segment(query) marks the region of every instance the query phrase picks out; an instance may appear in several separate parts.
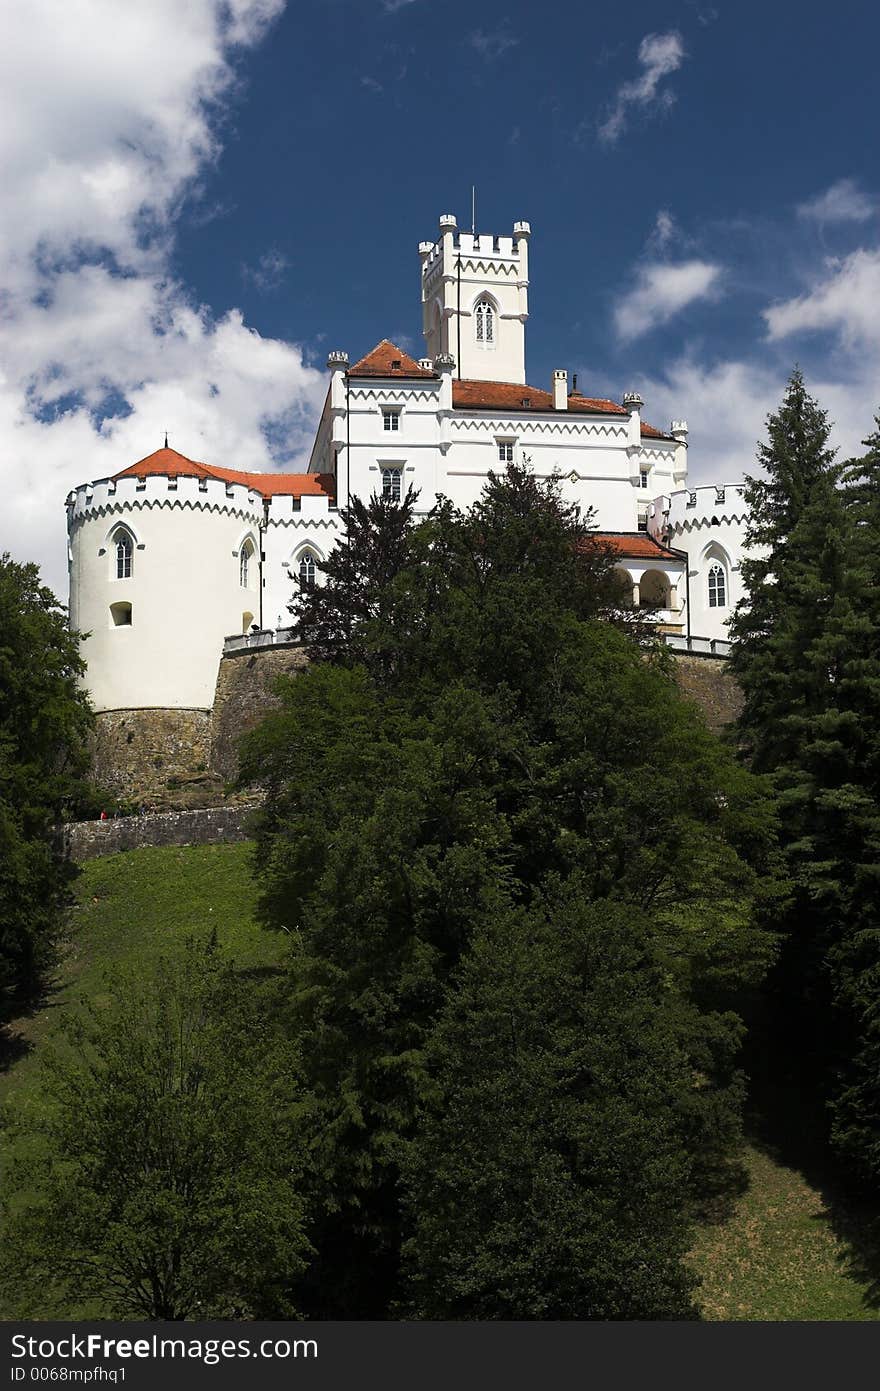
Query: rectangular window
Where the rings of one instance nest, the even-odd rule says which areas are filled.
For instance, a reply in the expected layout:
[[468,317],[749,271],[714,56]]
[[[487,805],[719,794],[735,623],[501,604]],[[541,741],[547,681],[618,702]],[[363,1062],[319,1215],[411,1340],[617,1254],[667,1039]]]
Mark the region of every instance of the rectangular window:
[[401,468],[382,468],[382,497],[387,500],[398,502],[401,498]]
[[399,428],[400,411],[392,409],[383,409],[383,427],[386,432],[397,432]]
[[638,519],[638,530],[647,532],[647,522],[648,520],[646,514],[641,514]]
[[509,463],[513,462],[514,456],[514,444],[511,442],[499,442],[498,447],[498,454],[499,462],[504,463]]
[[649,485],[649,471],[643,468],[640,472],[640,487],[643,489],[647,489]]

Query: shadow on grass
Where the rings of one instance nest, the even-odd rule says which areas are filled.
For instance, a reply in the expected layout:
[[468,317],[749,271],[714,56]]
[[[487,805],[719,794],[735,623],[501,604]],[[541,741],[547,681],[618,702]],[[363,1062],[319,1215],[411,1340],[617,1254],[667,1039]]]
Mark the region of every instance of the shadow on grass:
[[821,1085],[825,1054],[805,1030],[780,1028],[780,1019],[764,1017],[753,1022],[742,1062],[750,1081],[745,1124],[750,1141],[774,1161],[799,1173],[821,1199],[822,1209],[816,1220],[826,1222],[841,1248],[841,1263],[844,1273],[863,1287],[865,1308],[880,1309],[880,1199],[867,1203],[849,1193],[838,1178],[828,1144],[829,1120]]

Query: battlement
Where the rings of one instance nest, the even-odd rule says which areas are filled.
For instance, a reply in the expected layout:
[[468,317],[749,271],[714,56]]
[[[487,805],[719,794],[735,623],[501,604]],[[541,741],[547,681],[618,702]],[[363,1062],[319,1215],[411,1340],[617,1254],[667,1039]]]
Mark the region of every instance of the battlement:
[[658,539],[674,538],[678,534],[700,528],[709,528],[722,523],[744,525],[749,515],[744,495],[744,484],[734,484],[706,485],[680,491],[654,499],[648,508],[648,531]]
[[335,501],[326,494],[307,494],[299,497],[279,492],[266,500],[255,488],[218,479],[183,476],[151,475],[143,477],[131,475],[115,479],[108,478],[80,485],[67,496],[68,525],[122,510],[161,507],[173,507],[240,514],[258,521],[282,521],[296,514],[304,519],[328,517],[337,513]]

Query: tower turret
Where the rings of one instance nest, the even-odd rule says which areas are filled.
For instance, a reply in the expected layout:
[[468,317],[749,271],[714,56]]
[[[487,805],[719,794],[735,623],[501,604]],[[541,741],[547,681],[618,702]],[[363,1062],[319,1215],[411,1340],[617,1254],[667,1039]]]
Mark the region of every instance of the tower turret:
[[460,378],[525,383],[525,322],[528,316],[528,240],[531,230],[528,222],[516,222],[510,237],[459,231],[454,215],[441,215],[437,241],[421,241],[423,328],[429,358],[450,353],[456,360],[456,375]]

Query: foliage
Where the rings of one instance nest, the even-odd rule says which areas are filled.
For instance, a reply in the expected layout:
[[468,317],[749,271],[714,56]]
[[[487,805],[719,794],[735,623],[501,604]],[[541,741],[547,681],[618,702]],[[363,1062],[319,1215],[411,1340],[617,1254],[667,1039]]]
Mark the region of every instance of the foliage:
[[[263,921],[290,934],[293,947],[290,1018],[320,1110],[325,1210],[310,1300],[338,1316],[383,1316],[400,1290],[398,1262],[403,1237],[399,1169],[432,1083],[431,1039],[459,968],[483,933],[497,936],[515,911],[541,901],[551,883],[577,883],[586,903],[624,904],[636,921],[650,920],[654,951],[679,1009],[677,1044],[699,1084],[681,1098],[678,1133],[691,1206],[730,1185],[739,1130],[740,1085],[734,1067],[740,1024],[729,1008],[734,994],[760,977],[773,947],[768,933],[755,929],[752,904],[767,892],[773,831],[766,798],[678,695],[665,658],[642,644],[616,610],[612,556],[583,538],[578,515],[524,469],[491,480],[478,505],[463,517],[444,504],[400,540],[388,503],[377,516],[356,518],[348,560],[327,564],[327,586],[303,608],[302,626],[326,661],[280,686],[282,707],[243,744],[243,777],[268,789],[256,839]],[[346,612],[344,594],[356,582],[369,597],[350,626],[319,630],[321,598],[329,615]],[[340,1285],[341,1255],[354,1247],[370,1278],[356,1282],[348,1259]],[[400,567],[375,557],[406,552]],[[386,548],[370,527],[391,536]]]
[[768,420],[769,442],[758,451],[767,477],[749,482],[747,497],[753,512],[748,540],[760,550],[742,565],[749,598],[734,617],[732,661],[746,695],[740,727],[751,766],[771,776],[778,801],[783,855],[791,892],[779,922],[787,938],[772,982],[782,1034],[806,1062],[803,1084],[831,1106],[835,1145],[864,1183],[880,1179],[880,1107],[878,1103],[876,1025],[880,978],[878,889],[880,728],[880,630],[878,626],[877,439],[868,440],[869,454],[842,471],[828,446],[829,422],[795,371],[779,411]]
[[78,636],[68,631],[65,613],[52,593],[40,583],[36,565],[19,565],[5,554],[0,559],[0,1004],[11,994],[26,996],[34,994],[51,959],[61,911],[67,901],[74,870],[62,860],[53,842],[53,827],[84,794],[87,764],[86,737],[92,721],[87,699],[78,683],[85,669],[78,653]]
[[620,903],[592,901],[577,880],[530,912],[514,912],[481,930],[464,960],[426,1050],[431,1080],[416,1135],[406,1151],[402,1170],[412,1235],[406,1243],[414,1311],[419,1317],[457,1319],[639,1319],[692,1317],[691,1280],[682,1262],[687,1240],[688,1161],[681,1130],[681,1104],[695,1084],[687,1054],[679,1040],[678,1003],[652,943],[650,927]]
[[21,1161],[7,1184],[2,1277],[26,1312],[53,1290],[59,1306],[75,1314],[93,1298],[106,1316],[153,1319],[284,1317],[294,1314],[285,1290],[304,1265],[307,1251],[300,1183],[309,1105],[297,1082],[297,1054],[273,1026],[265,997],[221,960],[215,945],[192,942],[183,958],[161,958],[152,978],[133,973],[118,986],[112,1007],[69,1019],[66,1046],[48,1056],[45,1096],[49,1104],[40,1115],[42,1146]]

